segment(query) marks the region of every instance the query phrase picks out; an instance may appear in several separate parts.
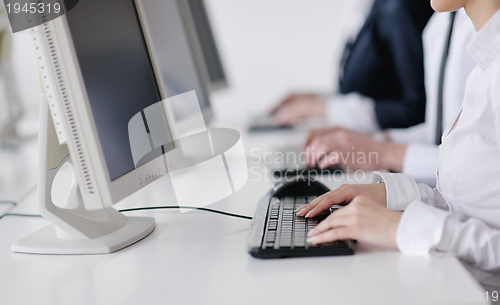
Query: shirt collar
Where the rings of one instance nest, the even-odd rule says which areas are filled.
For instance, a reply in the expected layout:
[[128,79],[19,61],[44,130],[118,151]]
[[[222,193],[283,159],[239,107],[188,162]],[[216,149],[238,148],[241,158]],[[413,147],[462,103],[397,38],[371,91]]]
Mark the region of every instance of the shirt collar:
[[480,30],[471,42],[467,47],[469,52],[478,66],[483,70],[484,70],[497,58],[500,53],[500,10],[494,14],[491,18]]

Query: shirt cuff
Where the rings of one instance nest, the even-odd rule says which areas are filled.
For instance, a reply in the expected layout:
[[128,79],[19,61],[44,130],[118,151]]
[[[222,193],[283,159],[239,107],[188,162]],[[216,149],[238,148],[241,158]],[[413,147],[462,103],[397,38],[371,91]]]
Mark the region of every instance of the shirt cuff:
[[397,230],[396,243],[399,250],[403,253],[428,257],[433,256],[443,256],[450,255],[450,253],[439,252],[437,248],[442,239],[446,221],[450,214],[446,212],[427,205],[422,202],[416,200],[407,207],[402,216]]
[[381,180],[383,180],[386,188],[386,197],[387,203],[386,208],[397,211],[403,211],[412,202],[416,200],[421,200],[420,194],[418,186],[412,177],[406,174],[385,173],[379,172],[373,172],[371,179],[371,183]]
[[439,150],[438,146],[429,144],[409,144],[407,147],[404,157],[402,172],[411,176],[419,183],[424,183],[432,187],[436,186],[436,171],[437,167]]
[[336,95],[332,96],[327,100],[325,112],[326,118],[328,125],[341,127],[359,132],[374,132],[380,129],[375,112],[375,101],[372,99],[361,95],[357,93],[351,93],[344,95]]

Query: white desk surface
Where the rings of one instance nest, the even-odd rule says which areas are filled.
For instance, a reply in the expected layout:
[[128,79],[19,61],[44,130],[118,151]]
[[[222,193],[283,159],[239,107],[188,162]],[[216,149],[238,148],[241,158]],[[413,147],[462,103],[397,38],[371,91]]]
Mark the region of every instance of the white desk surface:
[[[12,243],[46,225],[47,221],[37,218],[6,217],[0,220],[0,304],[73,304],[106,304],[292,304],[486,304],[483,290],[456,258],[430,259],[404,255],[395,250],[375,247],[360,243],[355,246],[355,256],[263,260],[253,258],[247,253],[246,242],[250,221],[199,211],[185,213],[169,210],[165,211],[130,212],[126,215],[148,215],[156,218],[157,224],[155,231],[143,240],[127,248],[110,255],[72,256],[53,256],[16,254],[9,251]],[[0,199],[15,199],[34,185],[36,174],[36,145],[32,141],[15,153],[0,151]],[[253,216],[258,199],[269,190],[271,182],[253,180],[251,175],[248,183],[237,194],[209,206],[216,209]],[[269,149],[270,145],[297,144],[303,140],[304,133],[282,132],[278,134],[256,135],[242,134],[245,147],[248,152],[253,148]],[[164,191],[161,183],[156,183],[116,205],[117,208],[171,204],[171,195]],[[9,212],[37,213],[34,191],[20,204]],[[345,181],[331,178],[327,186],[336,187]],[[251,158],[248,166],[256,166],[253,162]]]

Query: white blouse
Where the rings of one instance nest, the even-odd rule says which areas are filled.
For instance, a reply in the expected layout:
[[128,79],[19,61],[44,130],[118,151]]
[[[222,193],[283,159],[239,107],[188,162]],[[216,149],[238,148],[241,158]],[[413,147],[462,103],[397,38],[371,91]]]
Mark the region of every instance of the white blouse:
[[[392,141],[409,144],[405,153],[402,172],[410,175],[418,182],[434,187],[436,183],[435,173],[438,160],[438,146],[434,145],[436,133],[439,78],[445,41],[449,34],[450,18],[450,13],[434,13],[427,24],[422,34],[424,55],[424,74],[426,97],[426,107],[425,122],[408,128],[400,129],[390,129],[389,134]],[[475,28],[463,9],[459,9],[456,13],[444,77],[443,98],[443,131],[449,123],[453,122],[460,109],[464,96],[466,79],[476,65],[471,55],[467,52],[466,47],[476,35]]]
[[465,96],[459,115],[446,129],[443,136],[443,143],[440,147],[437,175],[438,186],[434,190],[424,184],[417,184],[408,174],[374,173],[373,180],[385,179],[387,194],[387,207],[394,210],[404,210],[398,229],[396,242],[399,249],[404,253],[429,256],[455,255],[465,262],[484,270],[496,273],[500,271],[500,11],[498,11],[478,33],[467,48],[477,65],[467,80]]

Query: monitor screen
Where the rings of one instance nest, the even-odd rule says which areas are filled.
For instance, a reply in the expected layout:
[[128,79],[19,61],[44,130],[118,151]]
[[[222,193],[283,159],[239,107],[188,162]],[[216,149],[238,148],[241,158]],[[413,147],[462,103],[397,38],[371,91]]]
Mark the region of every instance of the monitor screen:
[[193,20],[204,59],[208,72],[211,84],[216,87],[221,83],[226,83],[226,78],[217,47],[203,0],[188,0],[189,7]]
[[[148,31],[148,40],[154,59],[154,65],[163,90],[164,99],[194,90],[196,92],[199,104],[202,111],[209,107],[209,99],[198,68],[192,46],[190,42],[183,17],[177,0],[139,0],[140,8],[142,13],[143,19]],[[193,109],[192,105],[188,103],[174,105],[172,111],[176,121],[180,121],[198,111],[197,106]]]
[[[112,181],[135,168],[129,141],[128,126],[130,119],[145,108],[162,100],[156,80],[135,5],[134,0],[85,0],[78,3],[75,8],[67,13],[67,19],[84,82],[104,156]],[[167,133],[171,136],[168,126],[165,126]],[[161,155],[161,149],[157,155]],[[157,157],[152,155],[151,159]]]

